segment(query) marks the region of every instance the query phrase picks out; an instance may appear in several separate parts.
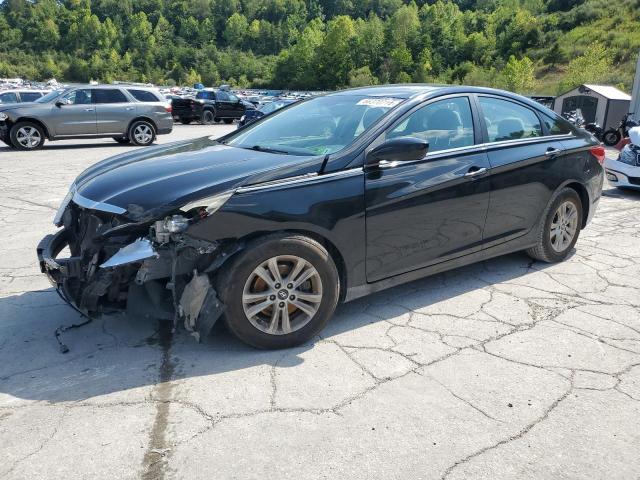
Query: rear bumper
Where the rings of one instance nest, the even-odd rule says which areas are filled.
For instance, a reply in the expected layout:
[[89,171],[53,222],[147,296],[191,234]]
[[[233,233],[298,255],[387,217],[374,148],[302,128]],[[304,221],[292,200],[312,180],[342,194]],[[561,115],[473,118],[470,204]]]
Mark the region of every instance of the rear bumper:
[[173,124],[171,127],[159,128],[158,127],[157,135],[169,134],[171,133],[173,129]]

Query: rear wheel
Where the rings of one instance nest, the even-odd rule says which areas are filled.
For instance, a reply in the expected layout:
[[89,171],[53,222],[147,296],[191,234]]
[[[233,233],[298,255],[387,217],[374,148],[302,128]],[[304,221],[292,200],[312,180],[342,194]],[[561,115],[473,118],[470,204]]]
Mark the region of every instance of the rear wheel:
[[41,148],[45,141],[45,136],[44,131],[41,126],[35,123],[27,121],[19,122],[12,127],[10,133],[10,140],[14,148],[21,150],[35,150]]
[[113,137],[113,141],[114,140],[120,144],[129,144],[130,142],[129,138],[122,136],[120,137]]
[[564,260],[574,246],[578,239],[582,223],[582,204],[579,196],[576,191],[570,188],[563,188],[558,194],[547,209],[539,227],[538,244],[527,251],[528,255],[537,260],[552,263]]
[[608,146],[614,146],[619,143],[621,139],[621,135],[619,131],[617,130],[607,130],[603,135],[603,143]]
[[152,144],[155,139],[155,130],[153,126],[150,122],[143,120],[138,120],[133,123],[130,127],[128,137],[133,144],[139,146],[147,146]]
[[223,119],[224,123],[227,124],[231,124],[233,121],[233,119],[231,118],[227,118]]
[[205,110],[202,114],[201,119],[201,123],[205,125],[209,125],[213,123],[215,118],[215,115],[213,111],[209,110]]
[[290,236],[273,236],[261,239],[248,246],[240,255],[217,274],[217,289],[223,302],[226,306],[225,321],[230,331],[242,341],[257,348],[272,349],[293,347],[310,339],[322,329],[332,314],[338,301],[339,277],[334,263],[327,251],[320,243],[306,237],[294,235]]

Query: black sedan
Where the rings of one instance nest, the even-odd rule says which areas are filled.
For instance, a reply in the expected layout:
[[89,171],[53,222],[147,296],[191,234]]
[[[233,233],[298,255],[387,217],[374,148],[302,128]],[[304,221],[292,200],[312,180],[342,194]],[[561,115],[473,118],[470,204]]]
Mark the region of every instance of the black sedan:
[[260,106],[255,109],[248,109],[238,122],[238,128],[251,123],[261,118],[266,115],[298,101],[297,99],[278,99]]
[[[221,316],[235,336],[260,349],[289,347],[307,341],[321,330],[338,304],[421,277],[515,251],[526,250],[536,261],[560,262],[572,251],[581,231],[594,215],[602,189],[604,150],[587,132],[577,129],[545,107],[519,95],[485,88],[405,85],[346,90],[300,102],[219,139],[204,138],[140,150],[103,161],[87,169],[75,181],[54,220],[61,230],[44,238],[37,249],[41,267],[68,302],[90,317],[117,310],[173,321],[201,338]],[[56,258],[67,245],[72,256]]]

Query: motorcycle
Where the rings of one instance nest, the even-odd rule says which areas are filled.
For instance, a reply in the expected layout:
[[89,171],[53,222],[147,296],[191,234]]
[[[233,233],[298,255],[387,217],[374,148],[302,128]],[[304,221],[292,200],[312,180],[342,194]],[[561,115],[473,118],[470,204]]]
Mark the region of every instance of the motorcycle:
[[582,114],[581,109],[578,109],[563,113],[563,117],[575,126],[579,128],[582,128],[585,122],[584,118]]
[[626,113],[616,127],[607,129],[603,134],[602,142],[608,146],[613,146],[619,143],[624,138],[628,136],[629,129],[635,127],[640,126],[640,123],[632,118],[633,113]]
[[584,129],[591,133],[593,135],[601,142],[603,141],[604,130],[598,123],[594,122],[590,122],[590,123],[585,124]]

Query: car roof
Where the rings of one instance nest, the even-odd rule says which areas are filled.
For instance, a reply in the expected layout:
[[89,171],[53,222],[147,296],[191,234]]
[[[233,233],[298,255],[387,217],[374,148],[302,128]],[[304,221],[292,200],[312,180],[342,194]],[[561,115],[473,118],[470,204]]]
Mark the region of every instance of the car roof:
[[18,89],[13,88],[15,89],[10,89],[0,90],[0,94],[5,93],[48,93],[48,91],[46,90],[40,90],[25,88],[16,88]]

